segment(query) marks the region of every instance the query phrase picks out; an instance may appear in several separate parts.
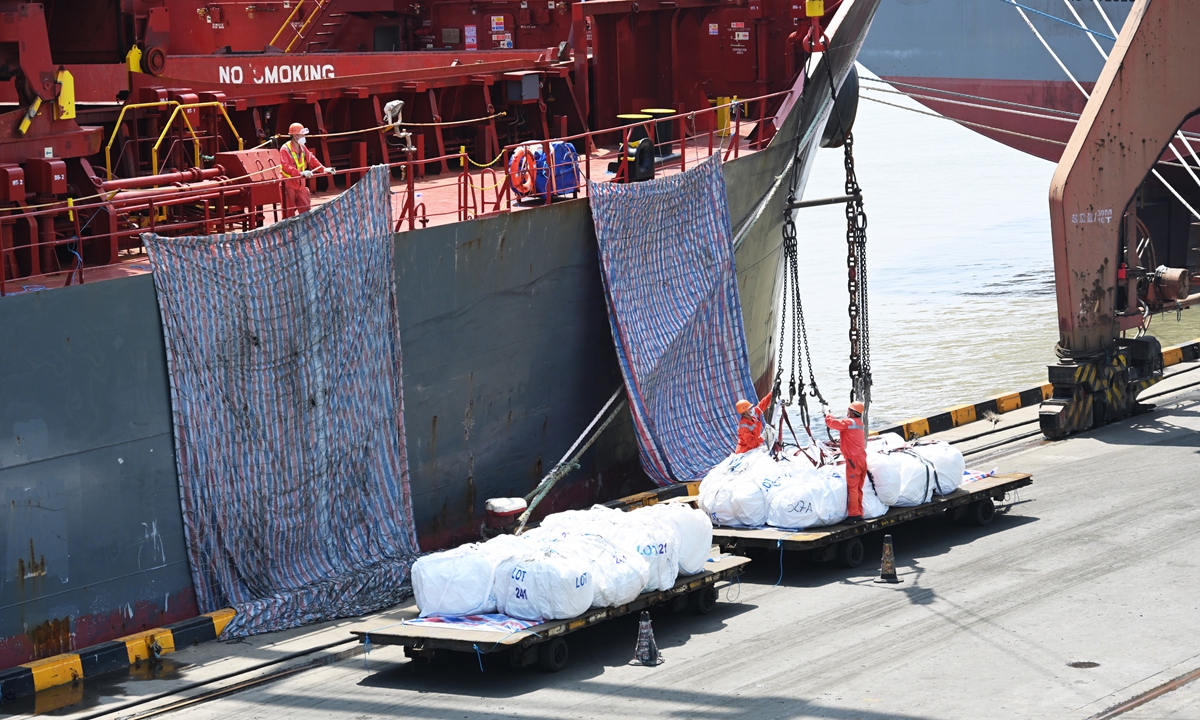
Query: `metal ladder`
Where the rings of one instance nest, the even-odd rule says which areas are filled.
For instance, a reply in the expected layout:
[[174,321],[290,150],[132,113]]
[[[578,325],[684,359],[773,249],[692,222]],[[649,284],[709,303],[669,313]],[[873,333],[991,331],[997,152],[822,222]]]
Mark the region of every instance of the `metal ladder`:
[[[269,44],[286,52],[312,51],[315,45],[328,45],[348,14],[327,12],[335,0],[300,0],[272,39]],[[312,9],[301,21],[296,20],[297,15],[306,5]],[[302,50],[299,45],[311,35],[314,39]],[[283,37],[288,39],[286,45],[280,44]]]

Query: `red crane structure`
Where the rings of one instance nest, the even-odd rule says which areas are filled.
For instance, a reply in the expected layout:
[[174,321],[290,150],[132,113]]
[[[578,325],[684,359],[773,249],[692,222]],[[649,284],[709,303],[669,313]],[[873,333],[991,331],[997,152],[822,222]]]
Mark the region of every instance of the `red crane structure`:
[[1145,332],[1154,313],[1179,311],[1200,301],[1190,288],[1200,282],[1200,181],[1198,175],[1200,139],[1181,131],[1182,124],[1200,111],[1200,84],[1194,72],[1200,64],[1200,4],[1165,0],[1136,0],[1124,27],[1055,172],[1049,194],[1059,326],[1058,363],[1048,368],[1053,393],[1040,407],[1040,426],[1046,437],[1062,437],[1138,411],[1137,394],[1163,377],[1163,359],[1159,341]]

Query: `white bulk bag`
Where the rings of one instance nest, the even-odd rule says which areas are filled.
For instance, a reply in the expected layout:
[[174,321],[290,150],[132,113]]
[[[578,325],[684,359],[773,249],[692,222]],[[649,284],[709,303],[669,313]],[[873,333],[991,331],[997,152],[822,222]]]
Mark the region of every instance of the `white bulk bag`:
[[771,493],[771,501],[768,509],[767,524],[788,529],[801,529],[816,526],[821,520],[816,508],[815,496],[823,493],[825,489],[822,479],[814,468],[797,464],[789,469],[788,477],[775,492]]
[[423,556],[414,561],[411,571],[413,590],[421,617],[436,616],[457,616],[495,612],[495,606],[491,588],[495,567],[487,557],[478,552],[478,545],[470,544],[456,548]]
[[824,466],[816,469],[796,464],[790,464],[790,477],[782,483],[780,488],[772,493],[768,521],[773,526],[789,529],[802,529],[837,524],[846,518],[847,487],[844,476],[833,466]]
[[879,499],[886,505],[894,507],[910,507],[929,502],[937,486],[936,471],[933,465],[907,448],[878,453],[868,453],[867,457],[869,470]]
[[611,607],[625,604],[637,598],[649,580],[650,574],[649,565],[642,556],[624,551],[609,539],[596,535],[586,535],[579,538],[582,544],[588,549],[592,562],[592,573],[590,577],[593,589],[592,607]]
[[747,452],[732,455],[712,469],[701,483],[698,498],[699,507],[711,518],[713,525],[760,527],[766,524],[769,495],[780,485],[783,472],[765,448],[758,448]]
[[678,557],[679,573],[687,575],[697,574],[703,570],[712,549],[712,525],[708,517],[704,512],[679,503],[660,503],[655,505],[632,511],[632,514],[647,513],[652,517],[673,527],[678,538]]
[[455,616],[492,613],[496,611],[496,600],[493,592],[494,576],[497,566],[506,559],[526,553],[531,546],[521,539],[510,535],[502,535],[483,544],[470,544],[420,557],[413,565],[412,578],[414,593],[421,616]]
[[965,461],[961,452],[948,443],[941,441],[917,442],[911,446],[911,450],[933,464],[937,471],[937,494],[947,494],[954,491],[962,484],[965,467]]
[[878,435],[870,436],[867,441],[866,448],[867,452],[882,452],[887,450],[898,449],[904,447],[906,443],[902,436],[896,433],[883,433]]
[[673,587],[679,571],[679,538],[672,525],[645,513],[635,511],[622,514],[625,520],[622,524],[618,536],[608,538],[622,549],[639,555],[649,564],[649,578],[642,591],[667,590]]
[[889,509],[888,506],[881,501],[875,489],[874,483],[868,473],[863,482],[862,497],[863,519],[874,519],[885,515]]
[[551,514],[545,517],[538,526],[544,529],[563,530],[573,532],[588,532],[603,535],[607,535],[611,533],[613,526],[621,523],[624,512],[601,505],[595,505],[587,510],[570,510]]
[[499,612],[514,618],[535,621],[572,618],[583,613],[592,605],[594,593],[591,581],[592,564],[587,545],[568,537],[551,542],[537,543],[533,551],[501,563],[497,569],[494,587]]

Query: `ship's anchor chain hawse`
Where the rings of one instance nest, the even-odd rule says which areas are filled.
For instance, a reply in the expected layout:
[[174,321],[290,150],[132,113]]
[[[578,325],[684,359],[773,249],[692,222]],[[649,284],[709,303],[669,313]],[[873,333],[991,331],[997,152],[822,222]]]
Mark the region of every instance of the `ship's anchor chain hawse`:
[[[804,150],[802,137],[797,140],[796,160],[792,165],[783,228],[784,274],[777,369],[773,392],[783,406],[796,405],[806,429],[810,427],[810,415],[807,403],[807,396],[815,397],[824,409],[828,405],[816,383],[799,289],[798,246],[794,210],[811,204],[795,200],[802,164],[799,157]],[[867,428],[872,382],[870,354],[867,287],[866,240],[867,219],[863,206],[862,190],[856,178],[852,133],[846,131],[836,97],[836,87],[830,63],[826,62],[834,115],[844,149],[845,197],[832,200],[845,203],[847,223],[849,314],[851,401],[859,400],[864,403],[863,422]],[[792,321],[792,359],[788,399],[781,398],[787,319],[790,306]],[[808,371],[808,388],[804,382],[805,364]],[[830,201],[812,201],[811,205],[826,204]],[[787,300],[791,292],[791,306]]]

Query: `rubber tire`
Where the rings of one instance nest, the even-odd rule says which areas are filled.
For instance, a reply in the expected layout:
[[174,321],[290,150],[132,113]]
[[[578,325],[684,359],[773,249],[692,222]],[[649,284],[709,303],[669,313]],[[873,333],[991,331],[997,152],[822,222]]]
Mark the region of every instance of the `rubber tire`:
[[718,589],[714,586],[707,586],[707,587],[694,591],[688,595],[688,605],[692,612],[698,615],[706,615],[710,613],[715,609],[719,596]]
[[971,504],[968,516],[968,521],[975,526],[982,527],[990,524],[996,515],[996,510],[994,502],[991,498],[985,498]]
[[559,636],[540,645],[538,655],[538,663],[540,668],[547,672],[561,672],[566,666],[569,659],[569,653],[566,640]]
[[863,563],[865,556],[865,551],[860,537],[853,537],[838,544],[837,552],[837,561],[843,568],[852,569],[859,567]]

